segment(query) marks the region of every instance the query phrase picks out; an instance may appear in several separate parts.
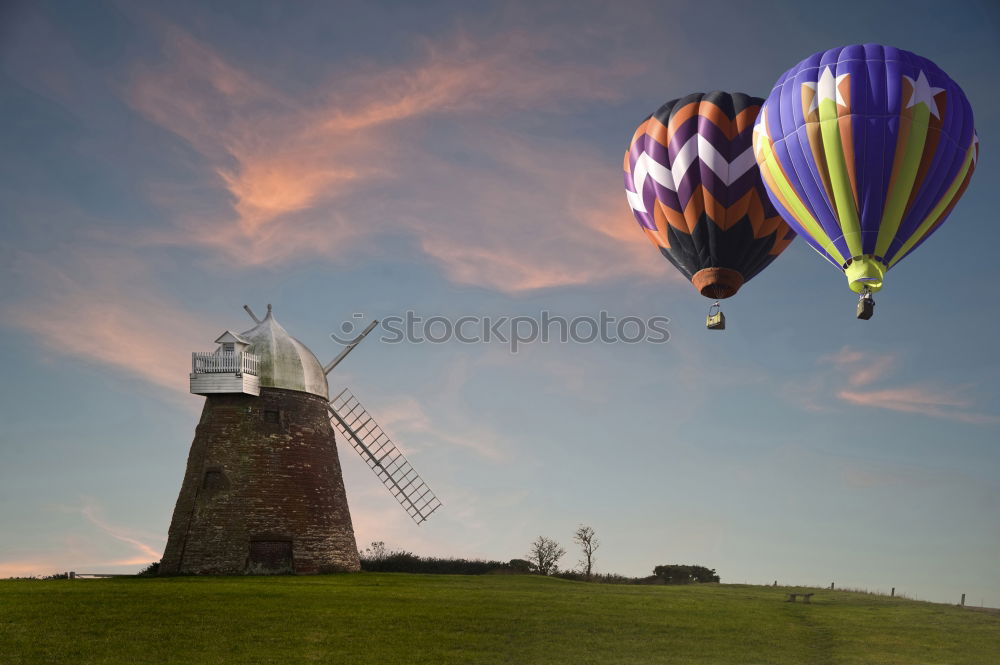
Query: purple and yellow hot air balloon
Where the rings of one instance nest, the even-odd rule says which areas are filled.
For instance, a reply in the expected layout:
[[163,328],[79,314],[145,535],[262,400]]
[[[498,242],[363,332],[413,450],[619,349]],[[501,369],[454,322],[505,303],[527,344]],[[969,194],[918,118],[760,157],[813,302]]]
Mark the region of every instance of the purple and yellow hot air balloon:
[[[788,246],[795,235],[769,202],[752,150],[752,129],[763,100],[740,93],[715,92],[706,94],[697,93],[667,102],[638,126],[624,159],[625,192],[634,216],[649,239],[676,268],[687,277],[702,295],[717,300],[732,296]],[[724,328],[724,318],[717,312],[710,316],[709,328]]]
[[944,222],[969,183],[979,153],[972,110],[961,88],[931,61],[907,51],[874,44],[841,47],[812,55],[784,73],[764,103],[754,129],[754,150],[769,196],[780,213],[811,246],[846,274],[851,289],[861,295],[857,317],[869,319],[874,309],[871,294],[881,289],[885,272],[914,250]]

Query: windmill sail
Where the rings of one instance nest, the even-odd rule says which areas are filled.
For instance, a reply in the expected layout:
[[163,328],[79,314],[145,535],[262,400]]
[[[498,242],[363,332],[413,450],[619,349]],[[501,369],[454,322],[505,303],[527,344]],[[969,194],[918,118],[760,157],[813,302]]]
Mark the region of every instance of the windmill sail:
[[339,433],[344,436],[414,521],[418,524],[426,520],[442,504],[387,435],[352,393],[345,389],[330,401],[331,422]]

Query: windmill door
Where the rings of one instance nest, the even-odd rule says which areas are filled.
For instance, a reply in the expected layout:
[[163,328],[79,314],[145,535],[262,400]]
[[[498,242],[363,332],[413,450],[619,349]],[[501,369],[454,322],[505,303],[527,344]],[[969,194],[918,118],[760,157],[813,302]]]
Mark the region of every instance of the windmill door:
[[293,572],[292,540],[255,540],[250,542],[249,572],[260,574],[280,574]]

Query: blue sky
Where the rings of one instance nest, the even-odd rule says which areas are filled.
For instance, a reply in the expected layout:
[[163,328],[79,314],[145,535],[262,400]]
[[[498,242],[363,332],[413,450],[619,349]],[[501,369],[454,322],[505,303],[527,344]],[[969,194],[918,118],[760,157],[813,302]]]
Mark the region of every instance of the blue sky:
[[[729,582],[827,584],[899,591],[919,598],[1000,606],[1000,485],[997,280],[995,202],[1000,14],[992,3],[614,3],[184,3],[7,3],[0,18],[0,259],[0,347],[7,380],[0,384],[0,575],[44,574],[62,569],[132,571],[160,556],[202,398],[186,393],[190,351],[209,349],[220,330],[251,327],[240,305],[273,303],[278,320],[326,361],[340,349],[328,336],[353,315],[539,315],[668,316],[671,339],[667,344],[532,344],[512,355],[502,344],[385,344],[370,338],[337,370],[330,388],[348,385],[394,436],[446,506],[428,522],[415,527],[347,446],[340,451],[359,544],[378,540],[422,554],[508,559],[521,556],[540,533],[561,541],[576,561],[570,533],[582,522],[597,529],[599,571],[643,576],[663,562],[708,565]],[[976,113],[982,153],[972,184],[943,229],[889,274],[874,320],[858,322],[844,278],[799,240],[725,307],[730,329],[720,335],[703,329],[707,303],[664,262],[630,217],[621,184],[621,155],[638,122],[665,101],[694,91],[724,89],[765,96],[783,71],[814,51],[867,40],[894,45],[933,59],[963,87]]]

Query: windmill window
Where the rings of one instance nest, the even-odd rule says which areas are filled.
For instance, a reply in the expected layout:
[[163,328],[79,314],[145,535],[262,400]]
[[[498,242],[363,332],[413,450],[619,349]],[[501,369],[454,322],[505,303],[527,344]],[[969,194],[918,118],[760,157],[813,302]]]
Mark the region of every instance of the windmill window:
[[216,468],[206,469],[203,480],[203,489],[208,490],[217,490],[226,489],[226,480],[221,469]]
[[263,415],[263,419],[265,423],[278,424],[280,423],[280,412],[277,410],[264,410]]

